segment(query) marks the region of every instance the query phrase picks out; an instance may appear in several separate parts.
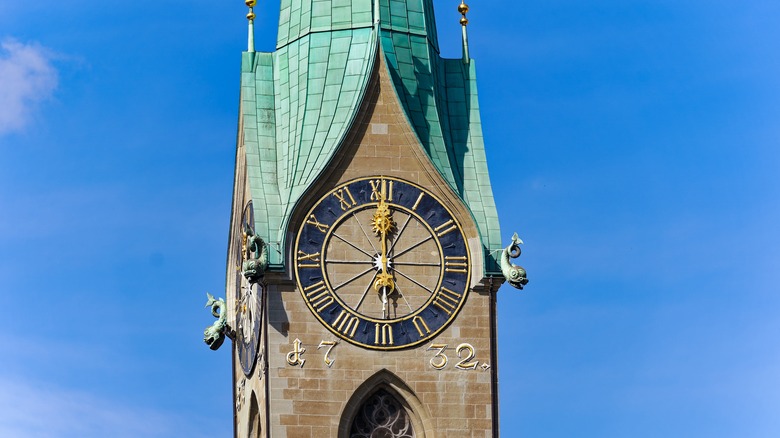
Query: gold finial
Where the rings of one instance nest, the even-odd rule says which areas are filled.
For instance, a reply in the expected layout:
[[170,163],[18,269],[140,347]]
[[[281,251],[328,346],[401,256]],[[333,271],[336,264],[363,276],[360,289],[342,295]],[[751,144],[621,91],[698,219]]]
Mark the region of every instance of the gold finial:
[[467,4],[464,3],[466,2],[462,0],[461,4],[458,7],[458,12],[464,15],[469,12],[469,8]]
[[461,0],[461,2],[459,6],[458,7],[458,12],[461,13],[462,17],[460,20],[460,24],[464,26],[468,25],[468,20],[465,15],[469,12],[469,7],[465,2],[465,0]]
[[249,21],[253,21],[254,20],[256,16],[253,11],[253,9],[256,5],[257,4],[256,0],[245,0],[245,3],[248,8],[249,6],[249,12],[246,16],[246,17]]
[[469,11],[469,6],[465,2],[465,0],[461,0],[460,6],[459,4],[458,8],[458,12],[463,16],[459,21],[462,27],[463,49],[463,60],[464,64],[468,64],[470,60],[468,45],[467,26],[469,22],[466,15]]

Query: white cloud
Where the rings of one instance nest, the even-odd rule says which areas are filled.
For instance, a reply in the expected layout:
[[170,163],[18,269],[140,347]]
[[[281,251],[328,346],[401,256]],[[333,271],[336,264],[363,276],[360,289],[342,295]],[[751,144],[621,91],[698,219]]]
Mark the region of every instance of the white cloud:
[[6,39],[0,43],[0,135],[21,130],[29,123],[34,112],[40,102],[50,98],[58,84],[58,74],[56,69],[52,64],[52,52],[36,44],[24,44],[13,39]]
[[101,438],[105,437],[120,438],[130,437],[163,438],[180,436],[193,437],[205,436],[203,424],[197,424],[201,419],[189,419],[154,409],[129,406],[82,391],[55,387],[49,384],[26,381],[22,378],[0,377],[0,437],[51,438]]
[[[221,436],[216,430],[228,437],[232,418],[229,397],[226,405],[204,401],[200,409],[192,409],[193,386],[208,384],[199,375],[190,382],[180,376],[170,376],[182,385],[180,391],[160,392],[145,384],[127,386],[126,382],[145,378],[156,379],[169,370],[157,362],[149,365],[150,357],[128,355],[121,347],[102,345],[93,335],[75,334],[58,339],[27,335],[23,336],[17,331],[0,337],[0,349],[3,353],[0,363],[0,438],[201,438]],[[138,362],[145,362],[149,368],[141,368]],[[44,318],[49,314],[44,308]],[[4,290],[0,286],[0,298]]]

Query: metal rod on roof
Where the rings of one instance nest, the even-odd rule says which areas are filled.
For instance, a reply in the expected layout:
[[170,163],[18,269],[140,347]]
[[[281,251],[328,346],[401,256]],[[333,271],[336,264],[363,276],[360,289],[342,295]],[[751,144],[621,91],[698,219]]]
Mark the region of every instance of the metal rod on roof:
[[245,0],[245,4],[249,7],[249,11],[246,17],[248,20],[248,52],[255,52],[254,39],[254,20],[256,16],[252,9],[256,6],[256,0]]
[[461,2],[458,8],[458,12],[461,13],[462,17],[460,20],[460,24],[462,25],[463,54],[463,60],[464,64],[470,64],[470,59],[468,43],[467,24],[468,26],[469,21],[466,16],[469,10],[469,6],[465,2],[465,0],[461,0]]

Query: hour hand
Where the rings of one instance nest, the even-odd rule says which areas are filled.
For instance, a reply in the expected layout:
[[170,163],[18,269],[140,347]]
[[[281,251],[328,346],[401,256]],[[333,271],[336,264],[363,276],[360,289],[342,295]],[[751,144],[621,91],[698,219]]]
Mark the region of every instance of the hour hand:
[[382,271],[383,278],[382,281],[384,285],[392,282],[392,277],[388,274],[390,262],[388,258],[388,236],[392,231],[395,225],[389,208],[382,198],[377,206],[377,209],[372,218],[373,231],[380,237],[381,243],[381,253],[378,258],[377,268]]
[[373,217],[372,222],[374,232],[380,236],[382,250],[378,258],[376,265],[379,272],[374,283],[374,287],[377,292],[382,291],[381,299],[382,301],[383,317],[387,315],[387,309],[388,297],[395,289],[395,285],[393,277],[389,272],[390,262],[388,258],[388,234],[392,231],[394,224],[389,207],[385,203],[382,197],[378,204],[377,209]]
[[388,296],[394,292],[395,288],[395,284],[392,275],[385,271],[377,275],[377,278],[374,284],[374,287],[377,292],[381,291],[382,311],[384,319],[387,317],[387,312]]
[[378,274],[375,282],[374,283],[374,288],[378,293],[383,288],[388,296],[394,291],[395,287],[394,279],[392,275],[386,272],[381,272],[383,273]]

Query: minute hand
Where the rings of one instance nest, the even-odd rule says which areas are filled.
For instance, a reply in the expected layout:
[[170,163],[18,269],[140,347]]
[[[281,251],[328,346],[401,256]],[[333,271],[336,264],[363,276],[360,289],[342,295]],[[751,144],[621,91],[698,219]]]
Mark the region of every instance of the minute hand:
[[373,218],[374,231],[380,235],[382,250],[380,257],[380,267],[381,273],[377,275],[374,285],[375,290],[378,292],[382,289],[383,316],[386,315],[387,296],[395,290],[395,284],[392,276],[389,272],[389,267],[387,238],[388,234],[392,229],[393,223],[390,210],[381,198]]

